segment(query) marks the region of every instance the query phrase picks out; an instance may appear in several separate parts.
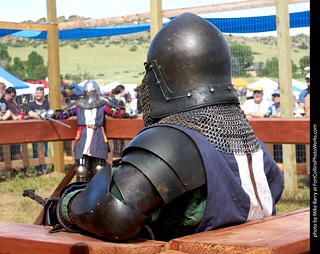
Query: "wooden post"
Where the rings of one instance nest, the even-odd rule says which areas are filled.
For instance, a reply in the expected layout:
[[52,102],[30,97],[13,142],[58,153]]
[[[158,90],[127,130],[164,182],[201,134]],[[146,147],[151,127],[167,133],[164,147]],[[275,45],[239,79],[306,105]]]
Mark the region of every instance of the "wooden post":
[[[48,59],[48,63],[49,93],[49,98],[50,108],[54,110],[61,109],[60,75],[59,56],[59,49],[58,26],[56,12],[56,0],[47,0],[47,37]],[[54,164],[54,169],[55,171],[64,173],[64,162],[63,141],[57,141],[53,142]]]
[[163,25],[162,20],[162,1],[160,0],[150,0],[150,10],[151,28],[150,30],[151,42],[155,36],[160,29],[161,29]]
[[[281,117],[288,118],[293,117],[293,102],[292,79],[291,49],[291,43],[289,29],[290,29],[288,5],[288,1],[280,0],[276,0],[276,14],[278,54],[279,79],[280,85],[281,111]],[[284,169],[285,189],[291,191],[297,189],[296,159],[296,153],[294,144],[283,144],[283,163]]]

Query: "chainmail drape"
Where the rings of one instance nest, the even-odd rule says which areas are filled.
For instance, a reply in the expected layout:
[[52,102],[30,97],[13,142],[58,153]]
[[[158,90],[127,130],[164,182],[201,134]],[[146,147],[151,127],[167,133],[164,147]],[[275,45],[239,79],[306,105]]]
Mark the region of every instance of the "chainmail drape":
[[203,134],[217,150],[230,154],[240,154],[253,153],[260,149],[260,145],[245,115],[239,106],[235,104],[225,104],[213,105],[178,113],[159,119],[152,119],[150,113],[150,103],[148,93],[147,75],[146,74],[142,81],[142,85],[140,86],[142,105],[143,103],[143,118],[145,127],[156,124],[174,124],[196,130]]

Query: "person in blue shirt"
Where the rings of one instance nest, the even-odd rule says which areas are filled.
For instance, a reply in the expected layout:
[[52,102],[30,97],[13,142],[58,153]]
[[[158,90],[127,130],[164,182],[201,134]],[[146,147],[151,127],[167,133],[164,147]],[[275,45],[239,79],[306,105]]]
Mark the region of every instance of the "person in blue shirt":
[[280,90],[276,90],[272,95],[272,99],[274,103],[269,107],[269,111],[268,116],[271,117],[281,117],[281,113],[280,100]]
[[310,88],[310,73],[307,74],[305,79],[308,87],[304,90],[302,90],[299,96],[299,108],[304,108],[305,104],[305,98],[310,91],[309,92]]
[[[280,97],[280,91],[279,89],[275,91],[274,91],[272,95],[272,99],[274,103],[270,106],[267,115],[269,117],[277,117],[277,118],[281,117]],[[283,161],[282,152],[282,144],[273,144],[273,156],[276,161],[280,163],[284,162]]]

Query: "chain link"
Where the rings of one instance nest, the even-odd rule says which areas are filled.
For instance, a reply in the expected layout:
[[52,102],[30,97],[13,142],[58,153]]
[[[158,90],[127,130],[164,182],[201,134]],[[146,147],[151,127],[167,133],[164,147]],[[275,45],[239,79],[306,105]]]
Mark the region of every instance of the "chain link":
[[260,145],[255,135],[251,126],[244,113],[238,105],[234,104],[225,104],[213,105],[178,113],[159,119],[152,119],[150,115],[150,103],[148,93],[147,75],[146,74],[140,87],[141,91],[141,96],[143,107],[143,118],[145,126],[149,126],[155,124],[173,124],[196,130],[203,134],[217,150],[230,154],[244,154],[256,152],[260,149]]

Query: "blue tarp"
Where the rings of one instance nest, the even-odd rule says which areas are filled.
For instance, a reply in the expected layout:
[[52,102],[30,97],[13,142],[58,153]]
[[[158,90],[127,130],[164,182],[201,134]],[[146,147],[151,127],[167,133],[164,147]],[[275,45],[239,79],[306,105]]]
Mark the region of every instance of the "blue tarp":
[[[212,18],[205,19],[216,26],[223,33],[256,33],[263,32],[276,31],[276,15],[271,15],[269,16],[250,17],[242,18]],[[302,12],[293,13],[289,14],[290,18],[290,28],[306,27],[310,27],[310,11],[306,11]]]
[[11,74],[1,67],[0,68],[0,77],[7,81],[13,85],[15,89],[19,89],[28,88],[30,87],[27,85],[22,81]]
[[[269,16],[250,17],[242,18],[206,18],[206,20],[218,27],[222,33],[251,33],[275,31],[276,29],[276,15],[271,15]],[[59,31],[59,39],[63,40],[74,39],[90,38],[125,34],[136,33],[150,30],[150,24],[141,24],[139,25],[108,27],[85,29],[77,29],[63,30]],[[47,32],[25,30],[21,31],[5,29],[0,29],[0,37],[8,35],[37,39],[47,39]],[[290,28],[306,27],[310,27],[310,11],[302,11],[304,12],[290,13]]]
[[11,74],[1,67],[0,68],[0,77],[12,84],[15,89],[29,88],[29,86],[27,85],[22,81]]

